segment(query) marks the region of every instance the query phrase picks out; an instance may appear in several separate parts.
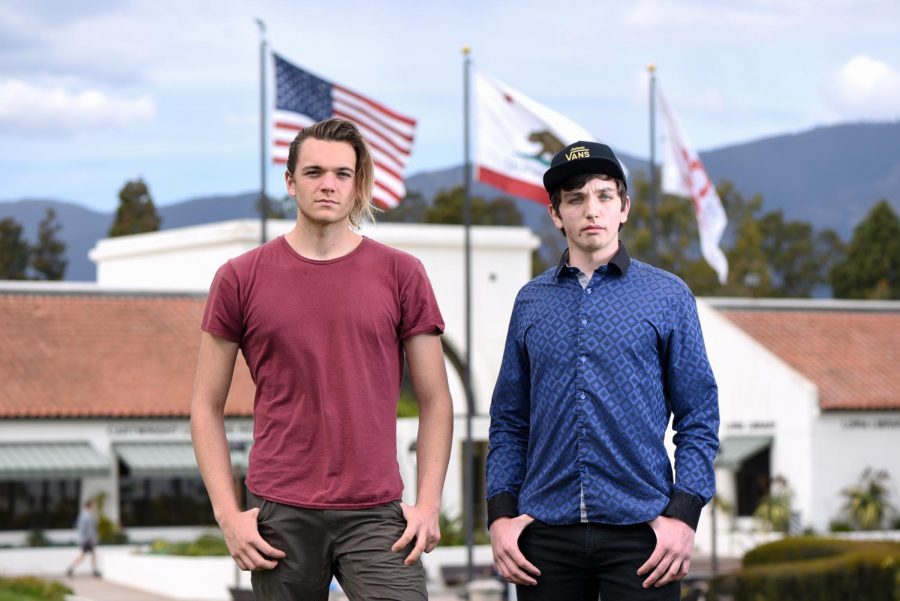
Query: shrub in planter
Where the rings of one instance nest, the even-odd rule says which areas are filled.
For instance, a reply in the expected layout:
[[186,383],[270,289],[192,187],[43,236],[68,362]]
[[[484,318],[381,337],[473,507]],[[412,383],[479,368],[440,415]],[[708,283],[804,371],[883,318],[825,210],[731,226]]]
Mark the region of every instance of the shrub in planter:
[[229,552],[223,538],[212,534],[205,534],[190,542],[183,542],[175,543],[159,539],[152,542],[149,551],[152,554],[188,556],[228,556]]
[[10,578],[0,577],[0,595],[6,594],[8,598],[13,599],[20,598],[24,600],[45,601],[63,601],[67,595],[72,594],[73,590],[57,581],[49,581],[31,576]]
[[760,599],[803,601],[895,601],[900,590],[900,544],[894,543],[834,540],[806,537],[779,541],[758,547],[745,556],[742,569],[731,574],[720,576],[711,582],[707,601],[756,601]]

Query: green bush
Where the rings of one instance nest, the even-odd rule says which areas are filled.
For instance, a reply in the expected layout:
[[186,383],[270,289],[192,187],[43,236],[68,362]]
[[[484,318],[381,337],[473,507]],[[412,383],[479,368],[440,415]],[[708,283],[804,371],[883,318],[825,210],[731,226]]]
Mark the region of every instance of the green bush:
[[900,597],[900,543],[855,541],[803,537],[786,539],[758,547],[745,555],[742,569],[734,573],[717,577],[711,581],[707,601],[730,599],[737,601],[897,601]]
[[175,543],[159,539],[152,542],[149,551],[152,554],[187,556],[226,556],[230,555],[223,538],[212,534],[206,534],[201,536],[194,541],[188,542],[181,542]]
[[10,578],[0,577],[0,601],[63,601],[67,595],[72,594],[73,590],[57,581],[49,581],[30,576]]
[[[440,513],[439,518],[439,526],[441,534],[441,538],[440,545],[444,547],[453,546],[464,546],[466,543],[466,534],[462,517],[458,516],[451,519],[445,513]],[[474,544],[490,544],[490,538],[488,533],[484,527],[476,525],[473,534]]]
[[51,543],[42,529],[39,528],[35,528],[30,530],[26,538],[26,542],[29,547],[43,547],[50,546]]

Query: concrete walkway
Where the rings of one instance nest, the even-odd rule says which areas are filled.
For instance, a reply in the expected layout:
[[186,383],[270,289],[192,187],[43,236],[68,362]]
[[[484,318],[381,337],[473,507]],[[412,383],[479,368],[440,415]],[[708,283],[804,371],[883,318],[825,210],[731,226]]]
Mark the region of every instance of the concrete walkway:
[[176,601],[170,597],[166,597],[144,591],[122,586],[105,580],[87,575],[76,575],[72,577],[61,576],[56,579],[73,589],[74,594],[68,597],[69,601]]
[[[68,601],[186,601],[123,586],[102,579],[89,576],[77,574],[73,577],[61,576],[54,578],[67,585],[74,590],[74,594],[67,597]],[[459,597],[451,593],[430,593],[430,601],[458,601]],[[342,595],[339,599],[347,599]]]

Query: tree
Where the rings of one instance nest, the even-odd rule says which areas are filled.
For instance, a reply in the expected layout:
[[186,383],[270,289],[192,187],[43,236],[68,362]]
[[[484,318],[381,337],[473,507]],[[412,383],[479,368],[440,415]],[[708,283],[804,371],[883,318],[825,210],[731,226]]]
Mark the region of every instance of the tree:
[[857,486],[847,488],[841,491],[846,500],[843,508],[850,523],[859,530],[874,530],[880,528],[888,515],[894,510],[889,501],[890,491],[888,484],[889,476],[885,470],[876,471],[868,467],[863,473]]
[[633,179],[629,195],[632,201],[628,220],[620,232],[621,237],[631,255],[677,275],[685,281],[695,294],[702,295],[718,292],[719,286],[715,272],[702,258],[700,252],[698,230],[691,200],[667,194],[660,195],[656,211],[657,221],[656,259],[652,258],[652,239],[650,219],[649,184],[643,173],[639,171]]
[[[267,196],[267,206],[266,219],[278,219],[295,220],[297,208],[295,199],[289,195],[285,195],[278,199]],[[254,204],[258,216],[261,213],[262,201],[261,195]]]
[[845,258],[834,266],[829,273],[829,278],[835,297],[857,299],[900,299],[900,219],[886,200],[881,200],[872,209],[868,215],[855,229]]
[[424,223],[428,205],[423,195],[417,191],[413,191],[408,193],[404,199],[397,207],[380,213],[376,215],[376,221],[387,223]]
[[[471,200],[471,225],[515,226],[522,225],[523,219],[513,200],[505,197],[499,197],[492,201],[488,201],[481,196],[473,196]],[[435,196],[433,204],[425,212],[425,223],[463,224],[464,187],[458,186],[449,190],[442,190]]]
[[22,226],[12,218],[6,218],[0,221],[0,279],[11,280],[26,280],[26,273],[30,252],[28,242],[22,239]]
[[109,236],[114,237],[154,231],[158,230],[161,222],[146,183],[141,179],[126,182],[119,194],[120,203],[117,210],[115,220],[109,231]]
[[[716,188],[728,218],[728,225],[720,243],[729,261],[729,278],[723,286],[718,283],[715,273],[700,255],[698,230],[692,204],[684,198],[662,195],[657,212],[659,222],[656,265],[680,276],[697,295],[744,296],[776,296],[809,297],[816,286],[826,283],[825,275],[833,262],[842,256],[843,246],[837,234],[830,230],[816,233],[810,224],[800,221],[786,221],[781,211],[762,214],[763,199],[759,194],[747,199],[730,182],[724,179]],[[632,211],[622,235],[629,247],[648,253],[650,244],[649,209],[644,199],[650,189],[640,173],[634,182]],[[629,243],[629,231],[638,233],[631,234],[634,246]]]
[[56,213],[53,209],[48,207],[44,219],[39,223],[37,244],[31,248],[30,264],[33,270],[37,275],[36,279],[53,280],[63,280],[68,261],[64,258],[66,245],[56,236],[63,226],[56,219]]

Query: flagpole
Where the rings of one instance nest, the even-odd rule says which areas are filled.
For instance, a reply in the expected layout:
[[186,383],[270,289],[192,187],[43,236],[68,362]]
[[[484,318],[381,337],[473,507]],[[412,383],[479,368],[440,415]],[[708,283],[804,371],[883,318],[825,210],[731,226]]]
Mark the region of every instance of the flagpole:
[[658,240],[657,209],[658,197],[657,190],[656,165],[655,103],[656,95],[656,69],[654,64],[649,64],[648,71],[650,76],[649,95],[650,150],[649,171],[649,196],[651,241],[650,254],[652,264],[658,264]]
[[464,443],[464,508],[463,517],[466,540],[467,581],[471,582],[474,578],[473,550],[474,546],[474,465],[472,431],[474,408],[471,379],[472,347],[471,292],[471,191],[470,136],[469,87],[471,61],[469,47],[465,46],[462,51],[464,58],[463,66],[464,124],[464,197],[463,210],[464,232],[465,324],[465,358],[464,375],[467,413],[466,414],[466,437]]
[[259,204],[261,231],[261,244],[265,244],[267,240],[267,216],[269,205],[266,190],[266,97],[265,91],[266,87],[265,68],[267,56],[266,25],[260,18],[255,18],[260,32],[260,179],[260,199]]

